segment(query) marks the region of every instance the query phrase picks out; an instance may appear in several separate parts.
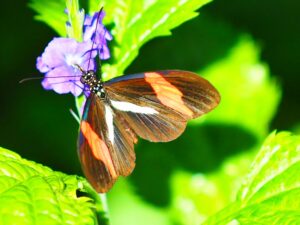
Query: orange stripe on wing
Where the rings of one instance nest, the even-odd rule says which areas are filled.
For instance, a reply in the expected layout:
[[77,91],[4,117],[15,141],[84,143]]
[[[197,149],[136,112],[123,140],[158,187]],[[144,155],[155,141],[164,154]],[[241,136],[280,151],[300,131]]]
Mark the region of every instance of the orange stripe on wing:
[[109,150],[106,144],[97,134],[90,125],[89,123],[83,120],[81,123],[80,129],[83,135],[87,141],[90,147],[95,158],[102,161],[108,169],[110,174],[111,174],[112,178],[116,178],[117,176]]
[[145,74],[145,81],[151,85],[151,86],[155,92],[157,97],[161,103],[181,113],[190,117],[193,117],[193,112],[187,107],[182,99],[183,94],[177,87],[173,85],[168,81],[161,75],[159,73],[153,72],[148,72],[146,73]]

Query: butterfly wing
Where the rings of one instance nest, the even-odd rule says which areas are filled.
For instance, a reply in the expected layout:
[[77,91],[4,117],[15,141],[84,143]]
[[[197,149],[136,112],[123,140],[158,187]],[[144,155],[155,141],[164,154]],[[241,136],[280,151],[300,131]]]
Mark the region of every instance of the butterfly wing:
[[109,104],[92,93],[86,102],[85,108],[80,126],[79,143],[79,156],[84,173],[87,178],[94,188],[99,192],[107,192],[111,187],[120,175],[125,176],[129,175],[132,171],[135,165],[135,161],[134,144],[137,140],[135,135],[126,122],[120,115],[115,115]]
[[165,70],[167,71],[148,72],[124,76],[116,78],[104,83],[104,87],[113,109],[124,118],[137,135],[145,139],[156,142],[170,141],[178,137],[185,129],[187,120],[198,117],[210,111],[217,106],[220,100],[220,96],[217,90],[205,79],[191,72],[175,70]]

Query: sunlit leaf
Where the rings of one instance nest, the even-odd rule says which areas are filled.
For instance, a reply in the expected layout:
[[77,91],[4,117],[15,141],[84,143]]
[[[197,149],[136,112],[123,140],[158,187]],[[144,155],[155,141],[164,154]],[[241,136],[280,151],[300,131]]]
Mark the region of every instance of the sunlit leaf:
[[205,221],[207,218],[223,208],[235,200],[237,192],[241,185],[242,177],[247,173],[250,164],[253,157],[252,153],[245,153],[232,158],[227,159],[226,161],[219,170],[213,173],[205,174],[197,173],[199,174],[193,174],[186,171],[176,171],[172,177],[172,202],[171,206],[173,219],[180,224],[193,225],[198,225]]
[[[103,214],[101,202],[97,194],[84,179],[75,176],[71,176],[58,172],[54,172],[49,168],[22,158],[18,155],[0,147],[0,225],[15,224],[29,225],[34,224],[66,224],[83,225],[98,224],[101,212]],[[76,196],[80,191],[82,197]],[[97,218],[95,211],[99,213]],[[106,220],[102,218],[104,225]]]
[[237,125],[250,131],[260,139],[262,139],[268,133],[269,125],[275,113],[280,100],[281,92],[277,83],[271,76],[267,64],[260,62],[260,50],[250,37],[244,36],[240,40],[237,45],[232,48],[227,57],[216,62],[209,66],[199,73],[203,75],[213,83],[219,91],[221,95],[221,102],[219,106],[215,111],[211,113],[208,119],[216,123],[223,123],[233,125]]
[[300,224],[300,203],[299,199],[300,189],[300,176],[299,172],[300,166],[300,136],[293,135],[287,132],[281,132],[277,134],[274,132],[269,135],[253,163],[249,173],[239,192],[236,202],[224,209],[219,213],[210,218],[204,224],[250,224]]
[[121,179],[116,183],[111,192],[108,193],[110,206],[110,212],[111,220],[112,224],[123,225],[128,225],[126,224],[135,225],[140,225],[141,223],[144,225],[153,225],[151,224],[160,225],[169,225],[173,224],[169,220],[168,212],[166,209],[158,208],[144,201],[139,196],[135,195],[133,188],[123,179]]
[[[147,205],[147,201],[155,201],[162,194],[168,194],[170,187],[172,193],[171,198],[169,220],[181,224],[193,225],[202,222],[208,217],[224,207],[234,200],[242,179],[246,175],[253,156],[253,152],[243,152],[249,150],[258,149],[256,145],[263,139],[268,131],[268,127],[275,113],[281,94],[280,89],[275,80],[270,75],[267,65],[261,62],[259,48],[251,38],[237,35],[236,42],[225,55],[198,72],[206,78],[217,87],[221,94],[221,103],[214,111],[199,119],[190,122],[190,126],[180,138],[170,143],[142,143],[137,150],[138,161],[136,170],[132,176],[137,192],[146,200],[139,205],[135,205],[139,210],[143,209],[142,203]],[[120,220],[126,221],[130,210],[123,209],[123,214],[118,214]],[[232,35],[232,30],[222,24],[223,32],[226,37]],[[127,194],[134,197],[134,193],[124,193],[128,190],[120,188],[116,194]],[[203,24],[210,27],[214,27],[215,23],[207,19]],[[122,208],[116,201],[112,203],[112,212],[117,207]],[[157,49],[155,57],[164,57]],[[226,160],[230,154],[239,154]],[[205,174],[206,171],[212,168],[216,170]],[[244,89],[243,95],[235,93]],[[200,51],[205,43],[196,48]],[[206,40],[214,38],[207,34]],[[199,17],[199,21],[206,18]],[[141,223],[142,220],[135,219]],[[214,31],[209,34],[214,35]]]
[[106,24],[111,25],[112,29],[111,32],[114,38],[115,43],[112,48],[113,54],[112,64],[103,66],[104,73],[106,71],[106,78],[111,78],[117,75],[122,75],[124,71],[135,58],[138,55],[139,49],[143,44],[156,37],[170,35],[171,31],[170,30],[191,19],[198,15],[195,11],[205,4],[209,2],[209,0],[163,0],[165,1],[156,0],[146,1],[148,0],[138,1],[124,0],[120,1],[114,0],[105,0],[103,1],[98,1],[99,4],[93,3],[90,11],[95,11],[99,10],[99,5],[103,4],[107,16],[104,21]]
[[66,23],[68,19],[68,17],[64,10],[66,7],[66,1],[64,0],[57,0],[53,1],[45,0],[31,0],[29,4],[29,5],[32,9],[38,13],[35,17],[36,19],[41,21],[45,23],[51,27],[53,29],[61,36],[66,36]]
[[82,41],[83,26],[85,14],[84,10],[80,8],[78,1],[74,0],[67,0],[66,3],[68,4],[66,4],[70,26],[68,26],[66,27],[68,36],[69,37],[73,38],[80,42],[81,41]]

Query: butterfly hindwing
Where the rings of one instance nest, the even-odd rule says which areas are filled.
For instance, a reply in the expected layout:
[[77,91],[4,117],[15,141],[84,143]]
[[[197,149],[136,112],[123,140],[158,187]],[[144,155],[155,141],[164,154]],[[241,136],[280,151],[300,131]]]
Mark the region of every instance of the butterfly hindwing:
[[132,171],[135,165],[134,143],[137,141],[134,132],[129,127],[125,120],[118,115],[116,116],[108,103],[100,99],[97,95],[91,94],[87,100],[80,127],[79,148],[79,155],[83,170],[86,176],[95,189],[99,192],[106,192],[120,175],[125,176],[129,175]]
[[137,135],[145,139],[156,142],[169,141],[178,137],[185,129],[187,120],[195,118],[210,111],[217,106],[220,100],[219,92],[206,80],[191,72],[174,70],[166,70],[168,71],[149,72],[124,76],[116,78],[104,83],[104,87],[113,109],[119,113],[128,123]]

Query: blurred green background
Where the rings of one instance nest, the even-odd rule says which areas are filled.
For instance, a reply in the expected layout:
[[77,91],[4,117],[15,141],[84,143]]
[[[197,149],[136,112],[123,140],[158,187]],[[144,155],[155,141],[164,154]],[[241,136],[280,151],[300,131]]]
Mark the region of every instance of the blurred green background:
[[[182,224],[179,215],[172,222],[165,214],[176,214],[182,204],[184,209],[200,204],[198,212],[209,214],[231,200],[231,196],[220,196],[215,202],[210,198],[206,213],[201,203],[184,202],[177,205],[178,196],[183,198],[180,187],[188,189],[187,184],[204,186],[208,184],[200,180],[212,179],[228,157],[240,157],[241,153],[252,155],[248,150],[255,149],[271,129],[300,131],[299,103],[300,25],[300,2],[294,0],[234,1],[216,0],[201,8],[201,15],[175,29],[172,36],[157,38],[143,46],[138,57],[125,73],[165,69],[182,69],[200,72],[219,88],[222,96],[222,101],[218,111],[199,120],[192,122],[182,137],[172,143],[156,144],[141,141],[137,147],[137,166],[132,176],[125,181],[120,181],[109,196],[112,214],[116,224],[124,224],[124,217],[132,224],[138,221],[137,214],[147,224],[146,217],[151,217],[156,224]],[[1,19],[2,23],[1,42],[1,113],[0,122],[1,126],[0,145],[18,152],[23,157],[43,164],[69,174],[81,174],[76,149],[78,124],[69,113],[69,109],[74,109],[74,98],[70,95],[59,95],[53,92],[43,90],[38,80],[21,84],[17,83],[23,78],[39,76],[35,66],[36,57],[40,55],[47,44],[56,34],[44,24],[34,20],[34,13],[24,1],[4,1],[2,5]],[[255,80],[233,74],[243,74],[243,69],[248,72],[263,73]],[[200,193],[194,193],[192,189],[185,197],[192,201],[195,195],[204,201],[207,195]],[[243,160],[247,161],[247,157],[241,158],[235,165],[241,164],[239,173],[244,174]],[[136,207],[134,212],[125,209],[129,203]],[[211,174],[204,179],[201,174]],[[199,219],[201,214],[192,215]],[[222,190],[227,194],[231,191]]]

